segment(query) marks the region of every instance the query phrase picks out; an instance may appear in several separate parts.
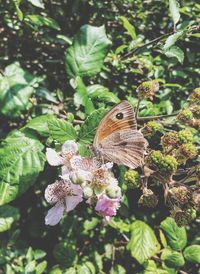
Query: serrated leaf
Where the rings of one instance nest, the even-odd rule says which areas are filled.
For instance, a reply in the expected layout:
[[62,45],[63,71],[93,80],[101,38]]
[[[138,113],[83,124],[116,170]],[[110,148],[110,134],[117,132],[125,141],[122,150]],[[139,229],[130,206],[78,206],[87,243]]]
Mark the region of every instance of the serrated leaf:
[[78,256],[77,258],[76,245],[74,242],[64,241],[66,242],[61,242],[55,245],[54,249],[53,250],[53,254],[57,262],[62,265],[66,267],[70,267],[74,263],[76,263]]
[[169,9],[175,26],[177,24],[180,18],[179,5],[178,1],[176,0],[169,0]]
[[45,270],[47,266],[47,261],[43,261],[37,265],[35,270],[36,272],[36,274],[40,274],[44,273]]
[[178,227],[176,223],[173,218],[169,217],[167,217],[161,224],[160,226],[161,228],[165,233],[167,240],[168,244],[172,249],[176,250],[180,250],[184,248],[186,246],[187,242],[187,236],[186,231],[184,227]]
[[174,250],[168,249],[170,248],[165,248],[162,253],[161,258],[165,263],[167,267],[173,268],[177,268],[182,267],[185,263],[184,258],[181,252],[179,252]]
[[134,222],[131,226],[131,238],[127,246],[128,249],[131,253],[132,257],[133,257],[141,264],[142,264],[149,258],[155,255],[160,249],[160,244],[159,244],[155,235],[153,231],[147,224],[139,220]]
[[23,133],[19,131],[15,131],[9,135],[2,143],[0,150],[0,206],[13,200],[18,196],[26,191],[35,181],[39,173],[43,170],[45,161],[45,156],[43,152],[43,145],[32,135],[27,133]]
[[102,101],[108,103],[114,103],[116,104],[120,102],[119,98],[113,93],[108,90],[109,89],[101,85],[95,84],[97,85],[92,85],[87,87],[87,93],[89,97],[90,98],[94,98],[100,101]]
[[55,116],[52,114],[47,114],[45,115],[37,116],[37,117],[30,120],[22,130],[27,129],[27,128],[32,129],[41,135],[41,136],[48,137],[50,133],[49,132],[48,122],[52,120]]
[[14,222],[18,220],[20,216],[19,211],[18,209],[12,206],[8,205],[4,205],[0,207],[0,232],[3,232],[9,230]]
[[38,249],[34,251],[34,256],[35,260],[37,260],[45,257],[46,256],[46,252],[42,250]]
[[99,123],[107,111],[106,109],[98,109],[100,110],[96,110],[90,115],[88,117],[85,121],[83,125],[82,123],[78,136],[78,141],[81,143],[87,144],[91,144],[94,138],[95,133],[97,128],[99,124]]
[[93,76],[97,74],[101,69],[103,65],[103,62],[107,54],[109,48],[111,44],[111,42],[106,35],[104,26],[96,27],[88,25],[85,25],[80,28],[79,32],[75,35],[72,46],[67,49],[65,57],[65,64],[67,73],[70,77],[74,78],[77,76],[85,77],[86,76]]
[[164,47],[163,45],[163,50],[165,51],[167,50],[172,46],[181,38],[182,38],[182,37],[184,33],[184,31],[177,31],[177,32],[169,36],[165,42]]
[[123,23],[123,27],[127,30],[127,32],[131,37],[134,41],[136,38],[137,38],[135,30],[135,28],[129,21],[126,17],[122,16],[120,16],[120,20],[121,19]]
[[27,22],[34,26],[39,27],[48,27],[56,30],[60,30],[60,27],[57,22],[53,19],[52,18],[39,15],[27,15],[26,18],[25,18]]
[[66,141],[69,140],[76,140],[77,136],[76,130],[74,128],[70,122],[67,122],[64,120],[59,119],[55,117],[52,118],[52,119],[48,121],[49,132],[51,137],[59,143],[62,144]]
[[184,53],[180,48],[176,46],[174,46],[170,47],[166,52],[165,50],[165,55],[168,57],[174,57],[182,64],[184,60]]
[[184,256],[186,260],[192,263],[196,263],[200,264],[200,245],[192,245],[187,247],[186,247],[184,251]]
[[148,260],[148,261],[144,263],[144,268],[145,268],[143,272],[141,273],[146,274],[168,274],[170,273],[166,270],[159,268],[158,269],[156,263],[152,260]]
[[3,76],[0,76],[0,113],[8,117],[20,117],[20,115],[31,107],[29,100],[32,94],[36,92],[34,85],[40,83],[41,79],[30,74],[26,71],[21,68],[19,63],[17,62],[6,67],[5,71]]

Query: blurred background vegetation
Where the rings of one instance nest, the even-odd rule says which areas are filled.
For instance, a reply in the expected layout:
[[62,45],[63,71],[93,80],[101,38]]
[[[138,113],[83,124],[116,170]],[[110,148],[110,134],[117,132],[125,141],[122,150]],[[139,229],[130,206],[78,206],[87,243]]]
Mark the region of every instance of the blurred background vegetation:
[[[69,0],[53,1],[41,0],[6,0],[0,2],[0,73],[2,78],[6,75],[5,67],[18,61],[22,70],[26,72],[24,76],[27,82],[34,90],[27,104],[32,105],[25,111],[19,111],[19,115],[8,114],[1,104],[0,127],[0,137],[2,141],[11,130],[24,126],[30,119],[46,113],[54,113],[62,118],[67,113],[74,116],[78,120],[84,120],[87,116],[82,108],[78,108],[78,103],[74,105],[74,89],[65,68],[65,51],[71,44],[74,36],[85,23],[97,27],[105,25],[107,37],[112,41],[112,45],[106,58],[101,72],[94,77],[85,77],[83,82],[87,85],[100,84],[116,96],[106,102],[99,100],[93,102],[96,108],[107,105],[112,105],[120,99],[129,99],[132,104],[136,105],[136,89],[142,82],[153,79],[159,79],[160,89],[153,102],[143,100],[140,109],[139,116],[170,114],[182,108],[193,89],[200,86],[200,33],[199,29],[200,5],[195,0],[180,1],[181,28],[193,26],[194,30],[177,40],[176,45],[182,52],[176,57],[166,56],[163,47],[169,34],[173,32],[173,22],[169,12],[169,3],[165,0],[125,0],[105,1]],[[128,227],[135,219],[143,220],[154,229],[157,237],[159,237],[159,225],[169,213],[162,200],[155,209],[139,208],[137,202],[141,192],[137,190],[129,190],[116,218],[108,227],[103,226],[102,221],[94,212],[86,206],[81,206],[64,218],[61,225],[54,227],[48,227],[44,225],[44,217],[48,207],[43,197],[45,187],[56,178],[56,172],[46,166],[34,185],[24,194],[11,203],[1,210],[2,223],[6,222],[7,228],[2,228],[0,235],[0,273],[49,273],[53,274],[72,273],[143,273],[144,269],[131,255],[126,246]],[[188,243],[200,244],[199,223],[198,219],[187,227]],[[180,273],[198,273],[199,269],[197,264],[189,262]],[[155,266],[144,273],[177,273],[175,269],[157,270]],[[4,216],[5,210],[12,211],[11,218]],[[13,69],[13,75],[18,77],[19,70]],[[158,188],[154,189],[158,194],[162,191]],[[159,37],[158,42],[151,42]]]

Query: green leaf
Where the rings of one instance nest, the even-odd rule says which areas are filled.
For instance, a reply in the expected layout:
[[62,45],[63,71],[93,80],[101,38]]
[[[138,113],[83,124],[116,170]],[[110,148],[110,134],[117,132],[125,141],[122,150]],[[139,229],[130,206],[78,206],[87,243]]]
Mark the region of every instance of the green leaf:
[[95,266],[89,261],[87,261],[82,264],[83,265],[78,265],[77,268],[77,272],[75,273],[80,274],[84,274],[82,273],[87,274],[96,274]]
[[172,250],[168,248],[165,248],[162,253],[161,258],[165,263],[167,267],[173,268],[177,268],[182,267],[185,263],[184,258],[182,254],[183,253],[177,252],[179,251]]
[[13,1],[15,5],[15,7],[17,14],[18,19],[21,21],[23,20],[23,13],[20,8],[20,6],[21,0],[13,0]]
[[175,26],[177,24],[180,18],[179,5],[178,1],[176,0],[169,0],[169,9]]
[[177,58],[178,61],[182,64],[184,60],[184,53],[180,48],[176,46],[174,46],[170,47],[166,52],[165,50],[165,55],[168,57],[173,57]]
[[167,217],[161,224],[160,226],[161,228],[165,233],[167,240],[168,244],[172,249],[176,250],[180,250],[184,248],[186,246],[187,242],[187,236],[186,231],[184,227],[178,227],[176,223],[173,218],[169,217]]
[[19,131],[14,131],[3,141],[0,150],[0,194],[1,192],[0,201],[0,206],[13,200],[18,196],[26,191],[35,181],[39,173],[43,170],[45,161],[45,156],[43,152],[43,145],[32,135],[27,133],[23,133]]
[[37,92],[34,87],[41,81],[41,78],[36,77],[30,74],[26,71],[21,68],[19,63],[17,62],[6,67],[4,74],[4,76],[0,76],[0,113],[6,116],[11,117],[19,117],[23,112],[28,110],[31,106],[29,99],[33,93]]
[[57,262],[62,265],[66,267],[69,267],[75,263],[76,263],[78,256],[77,258],[76,245],[74,242],[70,243],[69,241],[63,241],[55,245],[53,252],[53,254]]
[[107,54],[109,48],[111,44],[111,42],[106,35],[104,26],[96,27],[88,25],[85,25],[81,27],[79,32],[75,35],[72,46],[67,49],[65,57],[65,62],[66,70],[69,76],[73,78],[77,76],[82,76],[80,77],[89,76],[93,76],[97,74],[101,69],[103,65],[103,62]]
[[111,268],[110,273],[111,274],[126,274],[126,271],[124,267],[118,264],[116,265],[115,265]]
[[132,38],[134,40],[137,38],[134,26],[132,25],[126,17],[122,16],[120,16],[120,20],[121,19],[123,23],[123,27],[127,30],[127,32]]
[[34,251],[34,256],[35,260],[37,260],[45,257],[46,256],[46,252],[42,250],[38,249]]
[[20,216],[19,214],[19,210],[16,208],[12,206],[8,205],[4,205],[0,207],[0,232],[3,232],[9,230],[14,222],[18,220]]
[[142,264],[149,258],[153,256],[160,250],[160,246],[155,235],[153,231],[147,224],[139,220],[134,222],[131,226],[131,238],[127,246],[128,250],[131,252],[132,257],[133,257],[141,264]]
[[49,134],[49,129],[48,124],[55,116],[52,114],[45,114],[47,115],[42,115],[35,118],[34,118],[27,123],[23,129],[22,127],[22,131],[27,128],[32,129],[41,135],[41,136],[48,137],[50,133]]
[[163,50],[165,51],[167,50],[176,43],[179,39],[183,37],[184,31],[177,31],[177,32],[169,36],[165,42],[164,47],[163,45]]
[[85,85],[84,84],[84,83],[80,77],[76,77],[75,82],[76,88],[75,88],[77,92],[76,91],[74,98],[75,104],[78,108],[81,105],[85,107],[85,110],[86,114],[90,114],[91,112],[95,110],[94,106],[92,102],[87,93],[87,90]]
[[52,119],[48,121],[48,124],[50,135],[53,139],[62,144],[66,141],[69,140],[76,140],[77,136],[76,130],[74,128],[71,123],[67,122],[64,120],[53,117]]
[[91,144],[94,138],[95,133],[97,128],[99,124],[99,123],[107,111],[106,109],[98,109],[100,110],[96,110],[85,120],[84,124],[82,124],[78,135],[78,139],[80,142],[81,143],[87,144]]
[[197,263],[200,264],[200,245],[192,245],[187,247],[186,247],[184,251],[184,256],[186,260],[193,263]]
[[39,27],[48,27],[56,30],[60,30],[60,27],[57,22],[53,19],[52,18],[39,15],[27,15],[26,18],[25,18],[27,22],[34,26]]
[[42,0],[28,0],[28,2],[29,2],[33,5],[39,8],[45,9],[43,8],[45,8],[44,4]]
[[36,268],[36,274],[40,274],[44,273],[45,270],[47,266],[47,261],[43,261],[37,265]]
[[100,101],[108,103],[114,103],[116,104],[120,102],[119,98],[113,93],[108,90],[109,89],[101,85],[95,84],[97,85],[92,85],[87,87],[87,93],[89,97],[90,98],[94,98]]
[[145,268],[143,272],[141,273],[146,274],[169,274],[169,272],[168,271],[163,269],[157,268],[156,263],[152,260],[148,260],[148,261],[144,263],[144,268]]

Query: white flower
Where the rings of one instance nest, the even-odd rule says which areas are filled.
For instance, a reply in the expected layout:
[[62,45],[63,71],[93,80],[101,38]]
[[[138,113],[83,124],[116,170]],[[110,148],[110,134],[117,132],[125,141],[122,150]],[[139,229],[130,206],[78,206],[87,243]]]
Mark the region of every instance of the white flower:
[[56,152],[54,149],[48,148],[46,150],[46,158],[49,164],[53,166],[56,166],[63,165],[67,164],[74,155],[76,155],[78,148],[77,144],[73,141],[66,141],[63,145],[60,153]]
[[45,198],[49,204],[55,204],[48,212],[45,218],[45,224],[48,225],[56,225],[61,219],[63,215],[65,210],[68,212],[74,209],[83,199],[83,192],[80,186],[79,185],[75,185],[70,182],[65,181],[61,180],[62,181],[57,181],[54,183],[50,185],[48,185],[45,191]]

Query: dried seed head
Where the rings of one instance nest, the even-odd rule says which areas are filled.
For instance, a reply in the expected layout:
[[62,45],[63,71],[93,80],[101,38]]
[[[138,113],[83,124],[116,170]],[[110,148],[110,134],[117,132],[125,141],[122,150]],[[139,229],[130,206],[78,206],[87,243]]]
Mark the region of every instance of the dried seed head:
[[138,202],[139,205],[151,208],[154,208],[158,203],[158,199],[156,195],[154,194],[152,190],[148,189],[144,189],[143,192],[143,193],[140,198]]

